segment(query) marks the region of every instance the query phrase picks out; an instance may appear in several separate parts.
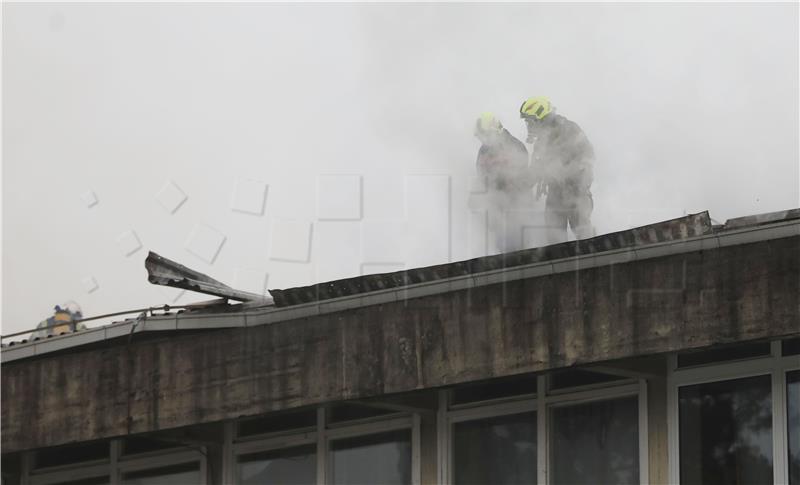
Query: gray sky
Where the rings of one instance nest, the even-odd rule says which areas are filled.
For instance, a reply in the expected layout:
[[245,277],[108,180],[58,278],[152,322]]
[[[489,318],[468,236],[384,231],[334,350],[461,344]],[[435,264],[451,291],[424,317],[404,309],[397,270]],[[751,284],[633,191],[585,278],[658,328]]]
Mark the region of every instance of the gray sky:
[[21,4],[3,3],[3,239],[2,332],[7,333],[33,327],[59,303],[76,299],[88,316],[135,307],[206,299],[147,284],[143,261],[150,249],[247,291],[286,287],[360,274],[465,259],[488,251],[472,234],[476,220],[467,207],[478,143],[472,136],[473,121],[481,111],[494,111],[512,133],[524,139],[524,126],[516,113],[524,98],[547,94],[560,113],[580,124],[596,148],[594,225],[601,234],[708,209],[715,220],[800,206],[798,95],[798,5],[589,4],[437,5]]

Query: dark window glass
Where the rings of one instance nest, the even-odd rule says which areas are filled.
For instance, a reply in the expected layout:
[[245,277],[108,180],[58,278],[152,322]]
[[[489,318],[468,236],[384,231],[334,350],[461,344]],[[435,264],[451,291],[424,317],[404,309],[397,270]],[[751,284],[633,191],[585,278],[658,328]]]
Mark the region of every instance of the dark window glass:
[[552,433],[551,472],[553,484],[639,484],[638,397],[627,398],[554,408],[551,412]]
[[549,385],[551,390],[555,390],[572,387],[611,382],[624,379],[623,377],[584,370],[571,369],[553,372],[549,377]]
[[123,454],[133,454],[150,452],[171,448],[183,447],[179,443],[145,437],[132,437],[124,439],[123,444]]
[[37,468],[59,466],[95,460],[109,459],[109,442],[94,442],[86,444],[74,445],[44,449],[36,453],[35,462]]
[[795,485],[800,485],[800,371],[787,372],[787,399],[788,417],[789,459],[789,466],[790,484]]
[[123,485],[187,485],[200,483],[200,467],[198,462],[176,465],[155,469],[126,473],[123,477]]
[[535,394],[537,390],[537,377],[533,374],[496,379],[477,384],[469,384],[460,386],[453,389],[452,394],[452,404],[460,404],[509,397],[526,394]]
[[370,485],[374,484],[389,485],[411,485],[411,430],[402,430],[360,437],[335,440],[331,444],[331,464],[333,483],[337,485]]
[[769,375],[761,376],[682,387],[679,391],[680,475],[682,485],[705,484],[731,485],[773,483],[772,458],[772,438],[771,379]]
[[244,485],[307,485],[316,483],[316,445],[308,445],[299,447],[255,453],[240,456],[237,461],[239,484]]
[[238,435],[242,437],[305,428],[316,427],[316,409],[308,409],[298,411],[273,413],[265,416],[240,421],[237,426],[238,430]]
[[800,355],[800,338],[795,338],[782,341],[782,356]]
[[334,423],[383,416],[390,414],[396,414],[397,411],[383,409],[364,405],[344,403],[333,405],[328,409],[328,423]]
[[502,485],[535,484],[537,479],[537,466],[536,413],[527,413],[455,423],[453,427],[454,477],[454,485],[467,485],[490,484]]
[[107,485],[111,483],[109,477],[96,477],[94,478],[87,478],[56,483],[55,485]]
[[678,367],[684,367],[701,365],[725,361],[740,360],[770,355],[771,351],[769,342],[760,343],[734,346],[724,347],[700,351],[689,352],[678,355]]

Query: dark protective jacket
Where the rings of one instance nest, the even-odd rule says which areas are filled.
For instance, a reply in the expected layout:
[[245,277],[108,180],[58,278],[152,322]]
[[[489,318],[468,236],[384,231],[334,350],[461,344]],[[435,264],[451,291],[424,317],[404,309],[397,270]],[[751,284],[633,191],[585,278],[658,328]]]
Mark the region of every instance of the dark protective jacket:
[[528,169],[529,163],[528,152],[524,144],[503,128],[495,142],[490,144],[484,144],[480,147],[477,158],[477,167],[479,174],[486,179],[488,188],[503,191],[520,191],[528,189],[532,186]]
[[580,127],[575,123],[562,116],[554,114],[554,119],[541,127],[534,144],[531,168],[534,179],[545,184],[550,194],[561,193],[566,197],[591,194],[589,190],[593,180],[593,165],[595,157],[593,147]]

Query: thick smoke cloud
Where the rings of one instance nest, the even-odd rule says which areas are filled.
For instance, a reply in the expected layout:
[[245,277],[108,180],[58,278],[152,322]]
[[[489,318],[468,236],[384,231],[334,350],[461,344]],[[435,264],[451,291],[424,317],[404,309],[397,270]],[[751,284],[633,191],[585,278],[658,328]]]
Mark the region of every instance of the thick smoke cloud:
[[[3,333],[32,327],[65,299],[79,301],[87,315],[164,302],[166,294],[145,282],[142,251],[123,258],[115,239],[133,228],[146,249],[154,249],[229,283],[241,267],[269,273],[269,287],[286,287],[359,272],[359,260],[340,255],[362,241],[361,222],[392,222],[406,218],[405,189],[415,188],[413,211],[437,213],[449,201],[449,229],[442,235],[434,224],[398,229],[411,235],[403,246],[406,267],[472,257],[468,202],[479,144],[471,134],[477,114],[492,110],[515,136],[524,140],[526,129],[516,113],[523,98],[547,94],[563,115],[581,125],[596,150],[593,223],[600,234],[708,209],[716,220],[798,206],[798,5],[711,4],[525,5],[447,4],[443,5],[3,4]],[[317,174],[360,174],[363,179],[363,221],[317,222]],[[315,221],[308,265],[268,259],[272,220]],[[269,183],[266,210],[262,218],[231,211],[229,202],[238,177]],[[197,224],[209,224],[227,237],[213,265],[192,257],[183,246]],[[173,216],[159,208],[153,196],[172,179],[189,198]],[[79,196],[91,188],[100,202],[88,211]],[[100,288],[89,294],[79,281],[91,274]]]

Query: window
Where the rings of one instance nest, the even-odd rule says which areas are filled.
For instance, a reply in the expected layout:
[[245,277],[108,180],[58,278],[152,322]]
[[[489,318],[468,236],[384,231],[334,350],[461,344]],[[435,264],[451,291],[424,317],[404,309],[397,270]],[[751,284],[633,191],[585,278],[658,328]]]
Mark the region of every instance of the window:
[[787,391],[786,395],[787,405],[788,451],[789,483],[792,485],[800,485],[800,369],[787,373]]
[[569,369],[555,372],[549,376],[550,390],[557,390],[574,387],[609,383],[613,381],[617,381],[625,379],[621,377],[595,372],[577,369]]
[[197,484],[201,483],[200,463],[188,463],[186,464],[175,465],[159,468],[125,473],[123,477],[122,485],[178,485]]
[[[800,416],[797,403],[800,399],[797,374],[800,370],[800,357],[786,354],[788,341],[771,341],[769,354],[760,356],[758,352],[751,352],[749,359],[742,358],[688,368],[680,368],[680,358],[672,360],[670,376],[671,383],[669,415],[670,425],[670,481],[687,485],[713,483],[722,485],[731,484],[800,484]],[[736,351],[753,346],[744,345],[735,347]],[[720,347],[719,352],[725,353],[728,349]]]
[[552,483],[565,485],[582,483],[619,484],[632,484],[639,483],[639,474],[638,405],[636,396],[622,399],[608,400],[553,408],[551,412],[552,462],[551,469]]
[[109,458],[109,442],[103,441],[83,444],[73,445],[44,449],[35,453],[35,468],[53,467],[57,466],[72,465],[77,463],[103,460],[107,461]]
[[379,417],[398,413],[395,411],[359,404],[341,403],[329,407],[327,415],[329,423],[339,423],[349,421]]
[[179,448],[183,446],[178,443],[170,441],[149,437],[140,436],[138,437],[130,437],[122,440],[122,449],[124,455],[147,453],[157,451],[161,451],[172,448]]
[[276,413],[261,417],[246,419],[237,423],[237,434],[241,437],[273,433],[306,428],[314,428],[316,425],[316,409],[304,409],[304,410]]
[[394,485],[410,485],[412,473],[411,430],[400,430],[378,434],[333,440],[330,446],[332,483],[339,485],[356,485],[371,484]]
[[769,483],[773,482],[772,467],[772,412],[770,375],[682,387],[679,394],[680,446],[681,461],[680,475],[682,484],[718,483],[722,484]]
[[[409,484],[417,482],[420,468],[412,451],[419,442],[419,417],[412,413],[387,410],[352,402],[332,405],[313,410],[315,418],[312,427],[307,426],[311,421],[310,416],[292,421],[302,427],[289,428],[288,424],[263,428],[273,430],[270,434],[262,432],[256,436],[232,437],[229,479],[240,485],[260,485],[281,484],[312,485],[320,481],[331,484]],[[277,419],[269,416],[235,423],[240,432],[249,422],[260,421],[266,423]]]
[[770,342],[759,342],[761,343],[731,346],[727,346],[705,350],[683,353],[678,355],[678,367],[685,367],[702,365],[725,361],[743,360],[770,355]]
[[316,445],[306,445],[305,446],[254,453],[239,456],[237,460],[237,474],[239,478],[238,483],[245,485],[304,485],[316,483]]
[[451,403],[454,405],[505,398],[521,395],[530,394],[535,394],[537,390],[537,376],[532,374],[496,379],[483,383],[462,385],[457,387],[452,390],[452,394]]
[[54,485],[109,485],[110,481],[109,477],[96,477],[94,478],[86,478],[55,483]]
[[453,425],[453,450],[454,476],[453,483],[459,485],[486,484],[508,485],[537,483],[537,445],[536,416],[535,412],[524,413],[458,422]]
[[[639,401],[646,402],[646,382],[577,369],[571,369],[555,375],[541,375],[524,385],[525,394],[465,405],[456,396],[465,396],[457,388],[442,392],[441,423],[443,454],[441,481],[449,485],[508,485],[546,483],[559,484],[616,484],[639,483],[647,478],[647,466],[641,462],[647,459],[647,435],[640,436],[639,424],[646,421],[646,406],[641,406]],[[555,383],[556,389],[548,390],[546,385]]]

